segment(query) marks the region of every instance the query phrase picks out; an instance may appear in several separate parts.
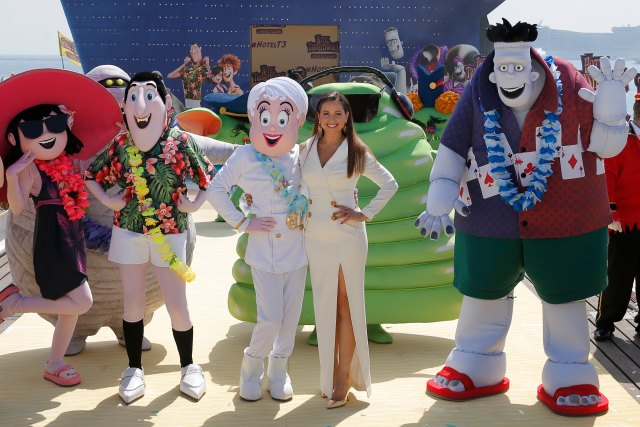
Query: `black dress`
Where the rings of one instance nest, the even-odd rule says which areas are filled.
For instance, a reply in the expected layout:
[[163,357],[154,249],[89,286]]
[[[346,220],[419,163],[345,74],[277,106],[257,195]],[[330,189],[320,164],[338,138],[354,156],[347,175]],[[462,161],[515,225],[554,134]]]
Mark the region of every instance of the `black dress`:
[[46,174],[38,169],[42,180],[41,192],[36,196],[32,196],[36,209],[36,214],[33,245],[33,256],[36,281],[44,298],[55,300],[83,284],[87,280],[86,269],[86,251],[82,220],[71,221],[63,207],[57,186]]

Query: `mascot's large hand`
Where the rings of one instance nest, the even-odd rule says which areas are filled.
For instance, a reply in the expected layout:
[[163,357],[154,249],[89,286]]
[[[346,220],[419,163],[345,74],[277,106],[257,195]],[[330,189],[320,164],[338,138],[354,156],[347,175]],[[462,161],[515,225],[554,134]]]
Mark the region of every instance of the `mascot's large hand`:
[[601,70],[592,65],[587,70],[597,84],[596,92],[585,88],[580,89],[579,96],[589,102],[593,103],[593,110],[594,122],[588,150],[603,158],[613,157],[622,151],[626,142],[627,126],[625,122],[626,114],[626,107],[625,88],[638,72],[632,67],[625,71],[625,60],[618,58],[612,70],[611,61],[606,57],[600,57]]
[[427,197],[426,209],[418,218],[415,224],[420,230],[421,235],[425,237],[428,232],[432,240],[438,240],[440,232],[442,228],[447,236],[451,236],[454,232],[455,228],[449,216],[452,209],[455,209],[460,215],[467,216],[470,212],[469,208],[458,198],[460,184],[446,179],[439,179],[431,182]]
[[429,235],[432,240],[438,240],[442,228],[447,236],[454,234],[455,228],[449,216],[453,208],[462,216],[467,216],[471,210],[459,198],[460,181],[465,168],[465,159],[445,146],[440,146],[430,177],[431,182],[427,196],[426,210],[416,220],[415,225],[423,236]]

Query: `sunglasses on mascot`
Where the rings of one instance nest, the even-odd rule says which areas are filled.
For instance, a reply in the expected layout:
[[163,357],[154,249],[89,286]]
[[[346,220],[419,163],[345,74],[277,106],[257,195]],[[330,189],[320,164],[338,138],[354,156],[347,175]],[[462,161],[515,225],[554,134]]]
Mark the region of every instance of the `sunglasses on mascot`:
[[50,133],[61,133],[65,131],[67,127],[68,115],[64,114],[57,114],[59,115],[54,115],[42,120],[32,120],[19,123],[18,126],[26,138],[33,139],[40,137],[44,132],[44,125]]

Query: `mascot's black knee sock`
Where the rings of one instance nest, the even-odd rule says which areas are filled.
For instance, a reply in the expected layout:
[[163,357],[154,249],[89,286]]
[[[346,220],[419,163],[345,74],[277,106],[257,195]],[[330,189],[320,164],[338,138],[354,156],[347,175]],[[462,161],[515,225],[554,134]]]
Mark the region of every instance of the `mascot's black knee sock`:
[[188,365],[193,363],[192,355],[193,347],[193,327],[186,331],[177,331],[172,328],[174,339],[176,343],[179,354],[181,367],[184,367]]
[[142,358],[142,347],[144,327],[143,320],[136,322],[128,322],[123,320],[123,327],[124,337],[129,363],[129,367],[142,369],[141,356]]

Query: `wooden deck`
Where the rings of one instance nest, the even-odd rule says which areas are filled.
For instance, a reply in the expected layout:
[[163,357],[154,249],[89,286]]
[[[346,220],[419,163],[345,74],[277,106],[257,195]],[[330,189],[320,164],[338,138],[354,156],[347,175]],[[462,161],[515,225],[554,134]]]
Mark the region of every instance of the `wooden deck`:
[[[635,291],[633,294],[625,318],[615,324],[615,332],[610,340],[596,341],[591,337],[591,353],[640,405],[640,337],[635,330],[636,324],[633,319],[638,315],[638,304]],[[590,327],[591,334],[595,329],[595,320],[599,300],[597,296],[587,299],[589,313]]]
[[[87,347],[81,354],[68,359],[82,375],[82,384],[66,389],[42,380],[42,364],[47,355],[53,327],[36,314],[25,314],[0,326],[0,364],[3,368],[0,384],[0,427],[46,426],[195,426],[199,427],[258,426],[365,427],[482,426],[577,426],[584,427],[635,426],[640,416],[638,393],[638,368],[633,359],[639,361],[637,337],[617,329],[613,342],[594,345],[594,360],[602,388],[610,402],[610,412],[599,417],[571,418],[554,415],[536,399],[535,391],[540,379],[540,371],[546,359],[542,349],[542,324],[540,302],[526,286],[517,286],[513,323],[506,345],[508,360],[507,373],[512,385],[506,394],[461,403],[435,400],[424,394],[425,381],[437,374],[454,343],[456,321],[421,324],[396,324],[383,326],[395,337],[392,345],[370,344],[373,393],[369,398],[364,392],[352,391],[346,407],[329,411],[325,409],[326,401],[319,396],[319,366],[317,349],[305,344],[312,327],[299,327],[294,352],[288,363],[296,393],[292,402],[275,402],[266,395],[259,402],[245,402],[238,398],[238,380],[242,350],[249,342],[253,325],[238,321],[230,316],[226,305],[237,236],[227,224],[211,222],[217,214],[206,205],[194,215],[198,232],[193,267],[198,276],[187,289],[191,315],[195,326],[194,361],[203,366],[208,391],[199,403],[186,398],[178,392],[179,361],[170,330],[170,320],[164,308],[158,309],[144,331],[154,347],[143,354],[147,391],[144,397],[128,406],[123,405],[117,394],[119,376],[126,362],[126,352],[117,343],[111,331],[105,328],[87,340]],[[4,254],[0,259],[0,286],[9,285],[11,279]]]

